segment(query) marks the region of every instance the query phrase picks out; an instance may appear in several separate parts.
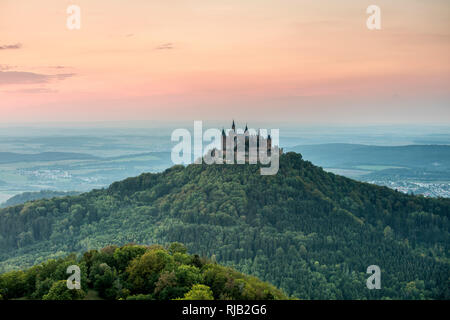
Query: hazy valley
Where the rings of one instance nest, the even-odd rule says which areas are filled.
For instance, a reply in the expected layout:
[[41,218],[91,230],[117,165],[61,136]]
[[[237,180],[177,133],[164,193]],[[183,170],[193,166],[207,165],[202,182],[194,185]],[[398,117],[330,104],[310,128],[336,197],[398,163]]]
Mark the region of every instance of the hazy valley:
[[[38,192],[42,190],[83,192],[106,187],[113,182],[146,172],[160,172],[172,165],[170,154],[173,144],[170,140],[171,128],[83,128],[79,127],[35,128],[0,128],[0,205],[13,196],[25,192]],[[288,151],[300,152],[304,158],[332,172],[358,180],[386,186],[407,193],[421,194],[434,197],[450,197],[450,147],[446,144],[450,139],[450,134],[447,127],[432,127],[406,128],[386,127],[352,128],[338,127],[287,126],[281,128],[280,144]],[[193,124],[183,124],[188,129]]]

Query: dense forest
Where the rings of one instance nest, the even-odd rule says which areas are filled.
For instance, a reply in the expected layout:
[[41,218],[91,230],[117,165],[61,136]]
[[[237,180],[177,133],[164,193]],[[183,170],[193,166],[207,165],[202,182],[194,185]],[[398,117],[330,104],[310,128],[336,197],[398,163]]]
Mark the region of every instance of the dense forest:
[[[286,295],[271,285],[263,282],[256,278],[242,274],[231,268],[222,266],[213,261],[194,255],[189,255],[185,246],[179,243],[172,243],[165,248],[159,245],[143,246],[129,244],[121,247],[109,246],[99,250],[91,250],[84,253],[79,259],[74,253],[63,258],[52,259],[23,271],[11,271],[0,275],[0,299],[32,299],[55,300],[99,299],[156,300],[180,299],[185,300],[212,300],[216,299],[227,300],[261,300],[288,299]],[[67,271],[68,267],[76,265],[80,269],[79,289],[68,289],[67,282],[68,276]],[[73,285],[77,282],[69,279]]]
[[[187,246],[188,250],[266,281],[282,289],[289,295],[304,299],[450,299],[449,223],[450,199],[434,199],[403,194],[387,188],[359,182],[327,172],[302,159],[301,154],[287,153],[280,158],[280,170],[275,176],[260,176],[259,165],[203,165],[175,166],[159,174],[145,174],[112,184],[109,188],[90,192],[76,196],[34,201],[0,210],[0,272],[29,267],[51,258],[63,257],[72,252],[83,252],[111,245],[123,245],[130,242],[141,244],[181,242]],[[366,270],[369,265],[378,265],[381,269],[381,290],[366,289]]]

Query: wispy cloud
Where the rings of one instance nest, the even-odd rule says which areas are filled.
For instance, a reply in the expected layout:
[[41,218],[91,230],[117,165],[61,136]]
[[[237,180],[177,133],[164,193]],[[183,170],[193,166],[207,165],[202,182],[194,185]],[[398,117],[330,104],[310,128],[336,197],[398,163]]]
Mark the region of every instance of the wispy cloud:
[[22,46],[22,44],[18,43],[10,45],[0,45],[0,50],[16,49],[20,49]]
[[158,50],[169,50],[174,48],[172,43],[166,43],[162,44],[156,47],[155,49]]
[[70,68],[70,67],[59,65],[55,65],[57,66],[50,66],[47,68],[56,69],[63,69]]
[[30,84],[43,83],[47,83],[53,80],[63,80],[76,75],[74,73],[58,74],[51,75],[35,73],[31,72],[11,71],[0,71],[0,85],[21,84]]
[[31,94],[39,94],[56,93],[59,91],[57,90],[51,89],[43,87],[39,87],[35,88],[26,88],[17,90],[13,90],[3,91],[6,93],[12,93]]
[[5,65],[1,65],[0,63],[0,71],[5,71],[10,70],[16,68],[16,66]]
[[75,73],[68,73],[64,74],[60,74],[50,75],[51,78],[54,78],[58,80],[62,80],[72,77],[76,75]]

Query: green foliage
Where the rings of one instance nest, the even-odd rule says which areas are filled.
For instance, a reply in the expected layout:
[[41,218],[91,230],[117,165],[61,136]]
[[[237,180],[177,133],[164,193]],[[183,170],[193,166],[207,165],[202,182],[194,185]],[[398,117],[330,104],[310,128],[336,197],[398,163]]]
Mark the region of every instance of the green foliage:
[[153,295],[149,294],[150,295],[139,294],[137,295],[131,295],[126,297],[126,300],[153,300]]
[[[211,299],[215,296],[220,297],[225,296],[230,299],[252,299],[263,298],[267,296],[256,297],[252,292],[226,293],[221,292],[222,288],[216,288],[215,292],[205,285],[206,273],[211,279],[216,271],[231,282],[235,281],[248,288],[258,287],[272,297],[280,299],[287,299],[286,295],[274,287],[255,278],[244,275],[232,269],[209,264],[205,259],[202,268],[198,267],[198,258],[175,250],[167,250],[159,246],[147,246],[127,245],[122,247],[107,247],[99,251],[91,250],[78,259],[74,259],[73,255],[61,259],[48,261],[24,271],[12,271],[0,275],[1,298],[8,299],[26,298],[31,299],[56,300],[66,300],[85,299],[88,291],[104,299],[149,300],[189,299]],[[68,290],[66,281],[68,276],[61,270],[66,270],[68,263],[80,266],[82,278],[82,290]],[[127,257],[131,251],[135,257],[124,264],[122,259],[110,260],[119,257]],[[168,246],[170,248],[184,248],[180,243]],[[178,256],[179,259],[174,259],[174,255]],[[107,264],[113,262],[111,266]]]
[[[48,190],[42,190],[38,192],[25,192],[14,196],[10,198],[4,203],[0,204],[0,208],[2,208],[22,204],[29,201],[33,201],[43,199],[50,199],[55,197],[59,197],[75,195],[81,194],[78,192],[64,192]],[[1,180],[0,183],[1,186]]]
[[384,232],[384,237],[389,240],[392,240],[394,237],[394,233],[392,229],[388,226],[387,225],[384,229],[383,234]]
[[[173,242],[184,243],[189,250],[205,257],[213,257],[218,262],[271,283],[293,296],[304,299],[449,299],[450,199],[435,199],[407,195],[385,188],[355,181],[323,171],[293,152],[280,157],[280,170],[276,176],[260,176],[259,165],[205,165],[175,166],[159,174],[145,174],[112,184],[108,189],[94,191],[77,196],[36,201],[0,210],[0,271],[29,267],[50,258],[56,259],[71,252],[86,252],[85,265],[90,270],[95,270],[104,262],[111,269],[90,280],[94,286],[96,281],[102,297],[125,296],[128,289],[133,296],[150,289],[153,298],[167,298],[182,297],[192,287],[181,286],[174,290],[171,284],[178,279],[176,264],[195,266],[202,272],[216,299],[242,295],[264,296],[264,290],[230,281],[224,276],[208,275],[209,264],[199,257],[186,255],[184,247],[176,244],[156,255],[157,247],[150,253],[138,246],[113,247],[131,243],[158,243],[163,245]],[[368,290],[365,285],[367,267],[374,264],[380,266],[382,273],[382,290]],[[50,288],[43,278],[36,281],[42,292]],[[112,292],[107,293],[102,289],[115,276]],[[159,274],[145,279],[147,266]],[[98,252],[94,250],[109,245],[114,245]],[[11,296],[0,292],[5,298]]]
[[71,290],[67,288],[67,285],[65,280],[59,280],[61,281],[54,282],[50,289],[48,293],[44,295],[42,299],[45,300],[80,300],[84,298],[86,294],[83,290],[79,290],[75,289]]
[[126,271],[128,275],[128,280],[131,285],[132,292],[138,293],[153,292],[155,287],[155,284],[161,271],[166,268],[169,264],[173,264],[173,257],[168,254],[165,250],[158,249],[148,251],[140,257],[132,261]]
[[115,261],[114,265],[116,265],[118,269],[123,269],[128,265],[130,261],[137,257],[141,256],[145,252],[145,248],[144,248],[140,246],[132,245],[128,245],[123,247],[115,249],[113,257]]
[[[80,267],[81,275],[81,284],[82,290],[75,290],[83,294],[87,288],[88,281],[87,272],[87,267],[84,261],[80,261],[72,254],[64,258],[56,259],[51,259],[36,266],[34,266],[25,271],[13,271],[0,274],[0,294],[6,299],[15,299],[25,297],[32,299],[43,299],[50,291],[56,282],[64,280],[64,285],[66,288],[66,281],[70,274],[67,274],[67,268],[72,265],[76,265]],[[61,292],[61,284],[53,289],[53,293]],[[72,298],[78,299],[82,296],[72,293]],[[64,297],[68,297],[65,293]]]
[[175,243],[171,243],[168,248],[169,253],[173,254],[172,255],[175,253],[179,253],[184,254],[187,252],[187,248],[182,244],[178,242],[173,242]]
[[193,285],[191,290],[185,294],[184,298],[180,300],[214,300],[213,295],[211,290],[208,286],[199,284],[195,285]]
[[28,285],[26,281],[26,277],[24,271],[13,271],[8,273],[1,275],[0,280],[0,293],[4,299],[9,299],[23,296],[26,292],[26,290]]

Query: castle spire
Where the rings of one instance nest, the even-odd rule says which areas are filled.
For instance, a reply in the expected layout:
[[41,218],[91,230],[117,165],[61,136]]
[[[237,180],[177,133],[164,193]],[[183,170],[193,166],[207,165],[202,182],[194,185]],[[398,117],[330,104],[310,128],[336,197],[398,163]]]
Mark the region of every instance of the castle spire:
[[248,131],[248,127],[246,123],[246,126],[244,132],[247,132]]
[[235,125],[234,118],[232,124],[232,128],[235,132]]

